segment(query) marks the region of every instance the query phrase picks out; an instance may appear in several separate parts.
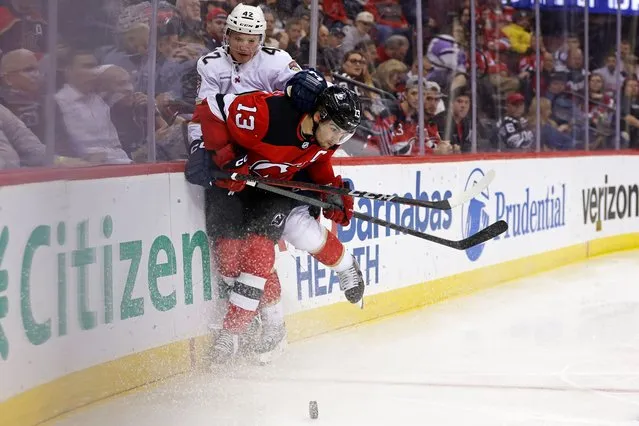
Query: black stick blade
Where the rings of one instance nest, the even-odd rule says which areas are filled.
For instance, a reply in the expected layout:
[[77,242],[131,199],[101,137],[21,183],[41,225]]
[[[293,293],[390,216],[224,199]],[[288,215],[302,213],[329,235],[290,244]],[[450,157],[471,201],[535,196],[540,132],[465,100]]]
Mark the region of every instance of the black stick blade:
[[458,241],[459,245],[457,248],[464,250],[483,243],[491,239],[492,239],[508,230],[508,225],[506,221],[502,220],[496,222],[476,233],[472,235],[465,239]]

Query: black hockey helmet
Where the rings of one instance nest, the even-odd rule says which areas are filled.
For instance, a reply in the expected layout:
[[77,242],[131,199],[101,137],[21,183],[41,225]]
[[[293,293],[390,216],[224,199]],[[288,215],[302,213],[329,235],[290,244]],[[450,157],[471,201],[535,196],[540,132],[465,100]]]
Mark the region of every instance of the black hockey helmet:
[[351,133],[355,131],[361,120],[361,103],[357,94],[350,90],[340,86],[334,85],[326,88],[318,97],[316,108],[320,115],[320,121],[332,120],[338,126],[343,130]]

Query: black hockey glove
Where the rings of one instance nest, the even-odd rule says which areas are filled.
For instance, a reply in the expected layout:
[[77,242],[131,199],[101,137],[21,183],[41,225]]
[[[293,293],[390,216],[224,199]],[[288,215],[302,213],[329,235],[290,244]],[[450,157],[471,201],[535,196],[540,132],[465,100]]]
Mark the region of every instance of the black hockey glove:
[[204,147],[204,143],[200,138],[192,142],[190,146],[189,153],[185,168],[185,178],[189,183],[202,186],[206,188],[211,188],[213,184],[212,171],[213,163],[210,152]]
[[314,112],[317,98],[328,86],[327,82],[319,72],[313,69],[308,69],[297,72],[287,83],[285,91],[297,109],[303,112]]

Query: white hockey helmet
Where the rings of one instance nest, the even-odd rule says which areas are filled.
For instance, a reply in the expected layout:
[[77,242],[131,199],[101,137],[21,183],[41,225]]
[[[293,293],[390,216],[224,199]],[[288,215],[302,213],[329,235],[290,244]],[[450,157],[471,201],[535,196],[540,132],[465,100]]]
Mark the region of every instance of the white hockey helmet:
[[266,31],[266,21],[262,9],[258,7],[240,3],[234,8],[228,16],[226,22],[226,32],[233,31],[244,34],[259,35],[264,39]]

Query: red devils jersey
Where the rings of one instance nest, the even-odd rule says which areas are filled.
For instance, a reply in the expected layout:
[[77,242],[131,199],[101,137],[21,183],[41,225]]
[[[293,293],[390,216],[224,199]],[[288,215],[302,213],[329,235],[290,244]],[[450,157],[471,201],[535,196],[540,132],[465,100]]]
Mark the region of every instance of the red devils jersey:
[[209,98],[196,106],[194,121],[201,123],[205,147],[216,153],[214,159],[218,165],[224,164],[243,151],[247,153],[250,172],[259,176],[290,180],[294,174],[305,168],[313,181],[319,183],[330,183],[335,175],[330,161],[335,149],[322,149],[313,139],[301,134],[301,123],[304,116],[291,105],[291,101],[282,93],[253,92],[239,95],[219,95]]
[[[410,116],[406,115],[404,111],[399,104],[394,104],[389,110],[389,115],[383,118],[378,118],[376,125],[379,130],[386,128],[390,130],[390,151],[396,154],[409,155],[419,155],[419,145],[417,142],[418,118],[416,114]],[[425,139],[425,153],[431,153],[441,140],[437,123],[425,115],[424,137]],[[373,139],[377,144],[385,142]]]

